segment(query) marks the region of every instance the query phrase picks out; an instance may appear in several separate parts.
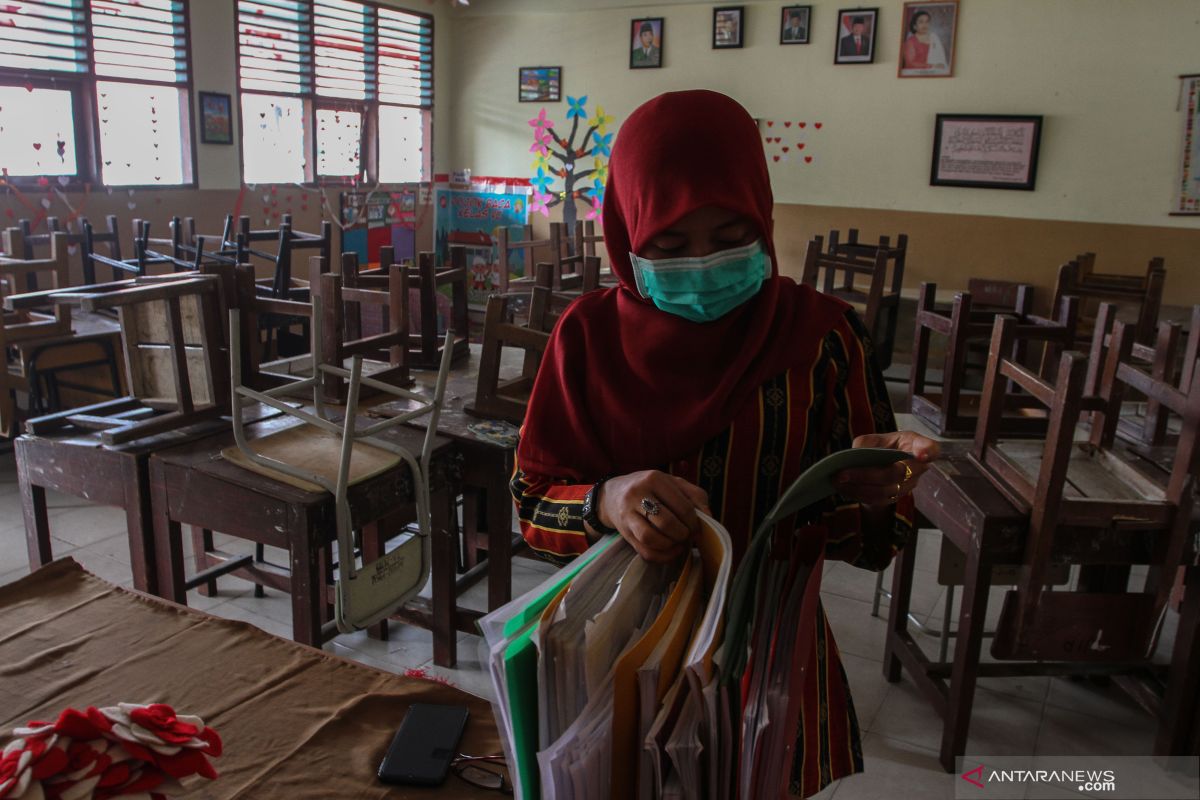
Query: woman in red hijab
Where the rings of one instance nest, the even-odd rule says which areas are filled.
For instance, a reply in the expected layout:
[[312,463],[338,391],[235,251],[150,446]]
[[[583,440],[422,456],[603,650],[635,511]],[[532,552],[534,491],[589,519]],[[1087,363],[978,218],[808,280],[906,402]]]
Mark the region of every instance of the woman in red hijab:
[[[720,93],[698,90],[663,94],[639,107],[621,127],[610,161],[603,211],[604,240],[619,287],[588,293],[572,304],[557,325],[540,368],[522,429],[512,487],[525,540],[537,551],[559,561],[584,551],[600,534],[618,532],[647,560],[671,560],[685,551],[699,526],[696,510],[708,512],[729,530],[739,559],[759,522],[800,472],[830,453],[851,447],[893,447],[916,457],[887,468],[840,472],[839,495],[809,510],[795,535],[824,536],[826,555],[880,571],[913,535],[911,489],[937,451],[935,442],[911,432],[897,432],[888,396],[866,333],[850,306],[779,275],[772,236],[772,192],[757,124],[738,103]],[[800,623],[814,638],[789,784],[792,794],[811,796],[834,779],[862,770],[860,738],[846,679],[824,611]]]

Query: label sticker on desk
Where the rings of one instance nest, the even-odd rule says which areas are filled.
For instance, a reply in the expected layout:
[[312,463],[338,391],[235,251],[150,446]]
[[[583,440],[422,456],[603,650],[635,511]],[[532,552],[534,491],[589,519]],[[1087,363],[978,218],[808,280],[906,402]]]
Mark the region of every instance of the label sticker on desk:
[[512,448],[517,446],[519,428],[505,421],[493,421],[489,420],[468,425],[468,429],[472,434],[481,439],[505,447]]

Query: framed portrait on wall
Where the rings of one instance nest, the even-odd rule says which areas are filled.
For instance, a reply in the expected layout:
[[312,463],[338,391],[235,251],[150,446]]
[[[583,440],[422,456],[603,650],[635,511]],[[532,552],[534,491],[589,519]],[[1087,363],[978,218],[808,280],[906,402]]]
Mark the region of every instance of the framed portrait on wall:
[[903,7],[898,77],[952,77],[953,73],[956,28],[959,5],[958,0],[947,0],[936,2],[906,2]]
[[664,25],[664,18],[643,18],[631,20],[631,34],[630,69],[657,68],[662,67],[662,56]]
[[992,115],[938,114],[936,120],[930,185],[1023,190],[1032,191],[1035,187],[1038,154],[1043,117],[1039,115]]
[[538,66],[534,67],[519,67],[519,102],[561,102],[562,74],[562,66]]
[[743,44],[745,15],[743,5],[733,7],[718,7],[713,9],[713,28],[712,49],[742,48]]
[[796,5],[792,6],[784,6],[781,11],[781,21],[780,44],[808,44],[810,40],[811,14],[812,7],[807,5]]
[[206,92],[198,92],[199,97],[201,142],[208,144],[233,144],[231,98],[229,94]]
[[878,8],[873,9],[859,9],[839,10],[838,15],[837,37],[834,64],[844,64],[870,63],[874,62]]

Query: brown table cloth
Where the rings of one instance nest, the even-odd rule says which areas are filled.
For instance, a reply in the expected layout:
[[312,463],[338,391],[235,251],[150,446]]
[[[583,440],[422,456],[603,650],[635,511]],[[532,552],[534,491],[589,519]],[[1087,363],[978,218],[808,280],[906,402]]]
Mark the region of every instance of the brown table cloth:
[[488,701],[434,682],[386,673],[266,633],[246,623],[223,619],[113,585],[87,572],[71,558],[62,558],[13,583],[0,587],[0,747],[11,729],[30,720],[53,720],[65,707],[109,706],[121,702],[162,702],[182,713],[198,715],[224,739],[224,754],[212,760],[220,778],[191,785],[186,798],[301,798],[500,797],[498,793],[474,788],[451,774],[442,788],[386,787],[375,778],[379,764],[410,703],[465,705],[471,713],[459,751],[473,755],[496,754],[502,750]]

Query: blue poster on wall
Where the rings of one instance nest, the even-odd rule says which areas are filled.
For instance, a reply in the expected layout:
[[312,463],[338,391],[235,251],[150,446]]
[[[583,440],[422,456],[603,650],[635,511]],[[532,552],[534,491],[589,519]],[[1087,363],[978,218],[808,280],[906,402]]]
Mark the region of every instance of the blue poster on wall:
[[[465,247],[469,279],[468,299],[470,304],[480,306],[485,304],[489,295],[499,290],[499,257],[496,246],[496,232],[501,227],[508,227],[510,241],[523,241],[528,214],[529,185],[522,179],[476,179],[466,186],[439,185],[435,187],[435,245],[439,263],[448,264],[450,246]],[[509,250],[509,278],[522,277],[525,272],[523,251]]]

